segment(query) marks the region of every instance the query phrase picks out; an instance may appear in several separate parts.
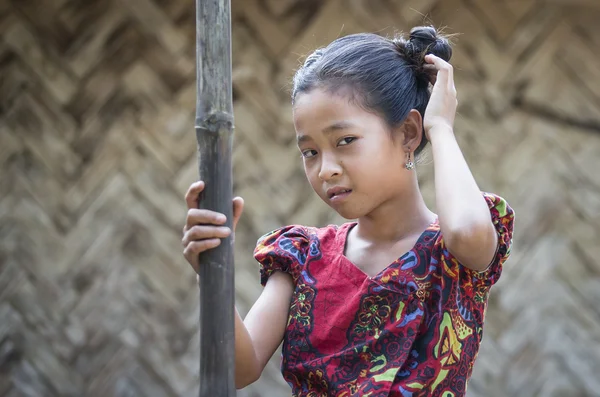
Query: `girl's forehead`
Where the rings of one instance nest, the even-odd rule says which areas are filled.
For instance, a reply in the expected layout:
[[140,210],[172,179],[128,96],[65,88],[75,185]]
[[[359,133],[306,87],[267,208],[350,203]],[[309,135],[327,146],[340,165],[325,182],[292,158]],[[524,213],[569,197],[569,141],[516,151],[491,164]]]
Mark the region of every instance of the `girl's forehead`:
[[306,124],[310,124],[324,122],[331,122],[331,120],[344,120],[350,118],[360,117],[361,113],[367,113],[361,108],[353,103],[347,96],[336,93],[331,93],[321,89],[316,89],[309,92],[300,94],[296,99],[293,109],[293,114],[294,122],[297,127]]

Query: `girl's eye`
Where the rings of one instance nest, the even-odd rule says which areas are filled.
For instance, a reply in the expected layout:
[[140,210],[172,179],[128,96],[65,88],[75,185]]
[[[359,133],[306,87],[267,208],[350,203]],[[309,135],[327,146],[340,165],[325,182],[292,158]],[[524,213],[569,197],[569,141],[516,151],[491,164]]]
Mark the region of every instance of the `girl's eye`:
[[339,141],[338,146],[343,146],[347,145],[357,139],[354,137],[344,137]]
[[313,157],[317,154],[315,150],[310,149],[308,150],[302,151],[302,156],[305,158],[309,158]]

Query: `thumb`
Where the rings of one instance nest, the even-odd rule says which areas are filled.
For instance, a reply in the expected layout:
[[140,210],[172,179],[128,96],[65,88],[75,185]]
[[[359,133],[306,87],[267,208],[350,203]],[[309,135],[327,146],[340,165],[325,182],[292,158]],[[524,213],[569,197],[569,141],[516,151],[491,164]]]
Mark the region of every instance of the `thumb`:
[[233,231],[235,232],[236,227],[240,217],[243,211],[244,203],[244,202],[243,198],[239,197],[235,197],[233,200]]

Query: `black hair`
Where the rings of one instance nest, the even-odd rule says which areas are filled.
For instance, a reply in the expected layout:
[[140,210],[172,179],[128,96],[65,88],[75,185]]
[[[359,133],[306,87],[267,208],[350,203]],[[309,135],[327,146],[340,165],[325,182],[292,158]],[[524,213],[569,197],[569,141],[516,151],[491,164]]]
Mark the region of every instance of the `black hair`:
[[[298,94],[308,92],[317,87],[335,91],[341,88],[350,88],[353,99],[358,99],[358,103],[367,110],[375,112],[383,117],[392,128],[404,121],[411,109],[417,109],[423,118],[430,96],[429,77],[423,67],[425,54],[433,54],[449,62],[452,55],[452,48],[447,38],[439,35],[435,28],[427,26],[412,28],[408,41],[400,35],[390,39],[376,34],[368,33],[354,34],[338,38],[326,47],[317,49],[307,57],[304,64],[296,73],[293,80],[292,103]],[[422,140],[414,152],[417,156],[428,143],[424,133]]]

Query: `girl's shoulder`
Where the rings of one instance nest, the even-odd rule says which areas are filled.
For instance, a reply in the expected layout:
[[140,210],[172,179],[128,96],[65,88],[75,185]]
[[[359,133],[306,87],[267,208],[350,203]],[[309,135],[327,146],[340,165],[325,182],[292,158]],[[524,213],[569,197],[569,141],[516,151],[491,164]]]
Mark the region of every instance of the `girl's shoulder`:
[[282,271],[291,274],[296,280],[310,255],[318,253],[324,246],[336,246],[341,243],[341,231],[351,225],[347,223],[342,225],[335,225],[331,224],[323,227],[313,227],[295,224],[289,225],[275,229],[263,235],[258,239],[254,252],[254,257],[259,263],[261,267],[261,281],[263,285],[273,271]]
[[296,224],[284,226],[270,231],[260,237],[257,241],[256,249],[261,249],[261,247],[271,246],[282,241],[292,241],[300,245],[307,244],[311,241],[322,241],[337,238],[340,232],[352,226],[352,223],[345,223],[341,225],[330,224],[323,227],[314,227]]

